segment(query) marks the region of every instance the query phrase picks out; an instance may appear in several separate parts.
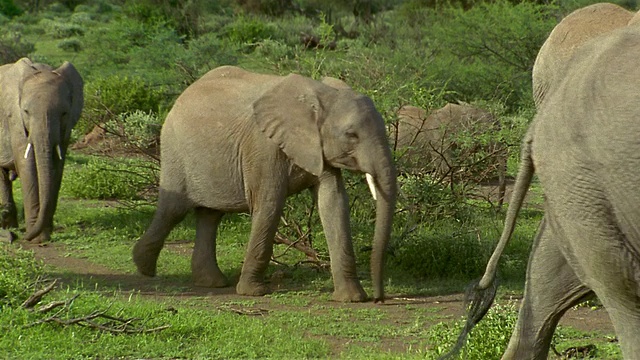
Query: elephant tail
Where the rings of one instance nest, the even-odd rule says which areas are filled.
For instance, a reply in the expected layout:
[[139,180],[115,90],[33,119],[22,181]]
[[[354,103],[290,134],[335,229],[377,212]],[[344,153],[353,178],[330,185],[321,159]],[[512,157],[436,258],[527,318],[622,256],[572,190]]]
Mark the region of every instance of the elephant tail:
[[442,356],[439,360],[449,359],[457,354],[465,344],[467,336],[475,325],[481,321],[492,305],[496,295],[498,284],[496,278],[498,262],[514,230],[516,218],[524,200],[535,171],[532,156],[532,125],[524,139],[521,151],[521,162],[515,185],[508,208],[504,228],[500,239],[487,265],[485,273],[481,279],[475,281],[469,285],[465,294],[465,309],[467,309],[467,320],[452,350]]

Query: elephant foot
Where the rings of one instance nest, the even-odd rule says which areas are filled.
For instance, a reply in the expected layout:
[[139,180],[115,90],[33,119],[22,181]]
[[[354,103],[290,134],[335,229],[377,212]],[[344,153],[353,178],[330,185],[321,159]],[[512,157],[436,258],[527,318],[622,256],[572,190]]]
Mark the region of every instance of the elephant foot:
[[139,273],[146,276],[152,277],[156,275],[156,268],[159,251],[155,251],[146,249],[144,245],[139,242],[137,242],[134,246],[132,253],[133,255],[133,260],[136,266]]
[[34,238],[30,240],[31,243],[38,244],[46,243],[51,241],[51,236],[49,231],[44,231]]
[[263,282],[244,280],[241,277],[236,287],[236,291],[238,295],[255,296],[263,296],[267,294],[271,293],[271,288]]
[[358,281],[354,283],[350,283],[339,287],[337,286],[333,293],[332,298],[334,301],[341,302],[362,302],[367,301],[368,297],[366,293]]
[[211,274],[203,276],[193,275],[194,279],[194,284],[196,287],[219,288],[221,288],[229,286],[229,283],[226,277],[221,273],[216,274],[212,275]]

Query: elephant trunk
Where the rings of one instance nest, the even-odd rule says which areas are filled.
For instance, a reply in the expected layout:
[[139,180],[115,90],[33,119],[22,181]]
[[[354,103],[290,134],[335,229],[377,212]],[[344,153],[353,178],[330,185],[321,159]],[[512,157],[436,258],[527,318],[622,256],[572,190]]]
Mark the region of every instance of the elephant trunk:
[[371,258],[371,270],[374,295],[374,302],[384,302],[383,273],[385,256],[391,233],[393,216],[395,211],[397,192],[397,182],[395,165],[393,163],[390,151],[383,157],[389,160],[376,167],[373,176],[376,192],[376,215],[375,230]]
[[[52,218],[52,215],[55,210],[55,201],[54,197],[57,197],[57,192],[53,191],[54,181],[51,180],[55,177],[53,153],[53,147],[50,141],[45,141],[40,144],[33,144],[33,155],[35,159],[36,169],[34,176],[37,180],[38,194],[38,211],[36,221],[32,226],[27,228],[27,232],[24,237],[25,240],[32,240],[42,233],[48,225],[48,219]],[[62,159],[62,154],[55,154]],[[26,152],[25,157],[30,156]]]

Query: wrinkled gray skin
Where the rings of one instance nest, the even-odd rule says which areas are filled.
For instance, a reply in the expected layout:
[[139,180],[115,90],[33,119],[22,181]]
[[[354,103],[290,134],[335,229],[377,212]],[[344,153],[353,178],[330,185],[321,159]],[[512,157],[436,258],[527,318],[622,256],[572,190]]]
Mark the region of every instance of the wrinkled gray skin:
[[640,14],[636,14],[634,19],[634,13],[612,3],[596,3],[574,11],[561,20],[552,31],[538,53],[532,72],[533,93],[536,108],[539,108],[546,95],[553,90],[552,85],[560,83],[557,79],[564,76],[566,67],[576,50],[587,41],[596,37],[637,22],[640,18]]
[[[522,147],[522,161],[501,239],[473,296],[474,301],[485,298],[483,291],[490,289],[495,280],[498,261],[513,231],[517,214],[521,206],[535,170],[542,186],[545,198],[545,215],[534,242],[528,265],[524,295],[516,326],[503,359],[547,359],[553,333],[559,320],[568,309],[594,294],[602,301],[612,321],[625,359],[638,359],[640,352],[640,234],[640,140],[640,66],[640,27],[624,27],[587,42],[577,50],[556,90],[547,97],[531,125]],[[488,306],[469,314],[470,318],[487,310]]]
[[[420,171],[426,168],[435,169],[440,176],[445,176],[450,173],[455,165],[455,160],[452,153],[456,145],[449,140],[458,133],[463,132],[482,133],[493,130],[499,130],[498,120],[488,111],[466,103],[455,104],[449,103],[443,107],[435,110],[428,114],[426,110],[410,105],[402,106],[397,113],[398,118],[397,126],[391,126],[389,133],[391,141],[400,155],[399,161],[403,163],[405,168]],[[495,153],[497,172],[499,183],[499,194],[498,207],[502,206],[506,183],[505,175],[507,158],[505,153],[498,144],[491,144],[487,150],[490,153]]]
[[48,241],[53,227],[53,217],[56,207],[62,176],[65,156],[72,128],[78,122],[83,106],[83,80],[71,63],[66,62],[55,70],[46,64],[33,63],[24,57],[13,64],[4,65],[0,67],[0,130],[0,201],[2,208],[1,227],[17,227],[17,217],[15,204],[13,199],[11,177],[16,173],[21,178],[27,232],[23,239],[38,241]]
[[227,280],[218,267],[215,248],[217,228],[224,213],[250,211],[252,218],[252,229],[237,289],[238,294],[258,296],[268,293],[269,289],[263,278],[272,254],[272,245],[286,197],[311,187],[317,199],[318,209],[328,243],[334,286],[333,298],[338,301],[364,301],[367,297],[358,279],[350,230],[348,201],[340,169],[344,169],[371,174],[377,191],[377,210],[371,264],[375,301],[383,301],[382,276],[384,255],[390,234],[396,198],[396,172],[387,140],[383,120],[370,99],[349,89],[336,89],[314,80],[293,74],[284,77],[251,73],[236,67],[224,66],[209,72],[183,92],[168,115],[161,132],[161,174],[158,207],[151,224],[133,249],[133,259],[140,273],[155,276],[157,259],[168,234],[190,209],[195,209],[197,221],[195,245],[192,260],[192,275],[197,286],[212,287],[227,287]]

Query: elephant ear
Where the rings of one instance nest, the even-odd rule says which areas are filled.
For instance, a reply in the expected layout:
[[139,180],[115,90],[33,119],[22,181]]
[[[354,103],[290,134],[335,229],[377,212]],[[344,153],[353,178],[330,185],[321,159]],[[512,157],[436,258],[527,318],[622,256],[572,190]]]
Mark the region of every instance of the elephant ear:
[[84,103],[83,86],[83,80],[80,74],[70,62],[66,61],[59,67],[53,71],[65,79],[69,85],[71,90],[71,103],[70,124],[69,131],[77,123],[80,117]]
[[22,93],[23,85],[26,79],[32,75],[36,73],[41,71],[41,69],[37,68],[35,64],[28,58],[21,58],[13,64],[12,68],[14,79],[18,85],[18,90],[17,94],[19,97],[17,100],[16,104],[19,104],[20,98]]
[[324,161],[319,127],[323,111],[322,99],[327,90],[335,90],[314,80],[295,74],[290,74],[282,79],[279,83],[267,91],[253,103],[253,118],[259,128],[271,139],[276,142],[283,151],[296,165],[319,177],[323,170]]

